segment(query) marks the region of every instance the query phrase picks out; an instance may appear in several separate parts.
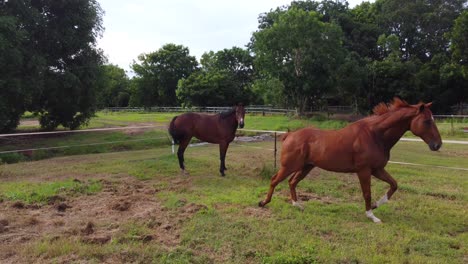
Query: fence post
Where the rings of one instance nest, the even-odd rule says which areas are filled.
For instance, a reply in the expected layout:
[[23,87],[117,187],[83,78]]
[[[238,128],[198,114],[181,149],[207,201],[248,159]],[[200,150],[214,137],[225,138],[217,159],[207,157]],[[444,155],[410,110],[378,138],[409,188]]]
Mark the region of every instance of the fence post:
[[451,116],[451,134],[454,135],[455,134],[454,129],[453,118],[454,120],[453,113]]
[[275,140],[274,141],[274,167],[276,170],[277,164],[277,134],[275,131],[274,136]]

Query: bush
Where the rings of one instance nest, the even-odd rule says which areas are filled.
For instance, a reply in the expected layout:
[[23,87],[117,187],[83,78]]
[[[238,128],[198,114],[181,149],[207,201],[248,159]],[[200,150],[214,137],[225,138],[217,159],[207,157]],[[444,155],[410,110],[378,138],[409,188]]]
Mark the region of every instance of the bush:
[[9,164],[21,162],[26,160],[26,157],[23,155],[19,153],[8,153],[6,154],[0,154],[0,164],[7,163],[5,164]]

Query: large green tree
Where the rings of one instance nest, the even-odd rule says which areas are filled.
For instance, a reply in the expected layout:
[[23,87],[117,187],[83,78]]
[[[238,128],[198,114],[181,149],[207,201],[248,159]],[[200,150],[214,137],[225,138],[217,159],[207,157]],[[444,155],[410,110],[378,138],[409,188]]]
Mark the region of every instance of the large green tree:
[[18,19],[13,16],[6,15],[5,9],[0,9],[0,98],[0,132],[8,131],[14,128],[18,125],[20,117],[25,110],[26,104],[26,100],[30,100],[30,96],[32,88],[26,80],[26,79],[34,76],[27,75],[27,70],[28,60],[26,55],[26,51],[22,46],[22,40],[27,32],[17,29]]
[[468,12],[466,9],[455,21],[454,27],[450,35],[451,40],[451,44],[452,56],[455,63],[461,65],[463,73],[465,78],[468,79]]
[[278,9],[265,16],[268,23],[261,23],[258,31],[253,34],[251,47],[256,56],[256,65],[258,69],[267,73],[283,82],[285,99],[292,103],[301,114],[312,105],[317,103],[334,88],[336,73],[338,68],[345,56],[345,51],[343,47],[343,34],[340,28],[336,24],[321,21],[318,13],[314,11],[308,11],[294,7],[286,10]]
[[216,52],[211,51],[203,54],[201,60],[201,69],[188,77],[180,80],[177,91],[177,95],[180,101],[186,106],[224,106],[233,105],[240,102],[247,104],[251,101],[251,86],[254,78],[253,61],[253,57],[247,50],[236,47],[230,49],[226,49]]
[[[6,47],[2,52],[14,51],[13,53],[2,57],[13,66],[9,73],[1,76],[2,93],[7,92],[7,102],[13,102],[16,110],[14,115],[21,114],[25,109],[39,114],[42,127],[49,129],[55,128],[59,125],[73,129],[88,121],[94,112],[96,82],[99,73],[98,69],[104,58],[101,53],[96,47],[96,42],[102,31],[102,16],[103,12],[96,0],[64,0],[60,1],[48,0],[39,1],[25,0],[7,1],[0,5],[2,24],[2,40],[0,46]],[[12,129],[17,122],[12,121],[5,129]],[[0,100],[1,107],[5,107],[4,100]],[[15,46],[12,50],[11,44]]]
[[430,61],[436,54],[448,52],[449,43],[444,35],[449,32],[453,26],[454,21],[461,13],[466,5],[466,0],[415,0],[411,1],[393,0],[378,0],[374,3],[376,11],[376,23],[381,27],[385,34],[398,36],[400,43],[401,59],[408,60],[416,58],[424,63]]
[[134,92],[131,100],[133,105],[139,105],[149,107],[157,105],[162,106],[174,106],[178,105],[176,94],[177,84],[180,79],[186,78],[197,69],[198,63],[195,57],[189,55],[189,49],[181,45],[167,44],[155,52],[143,54],[138,57],[139,63],[135,62],[131,66],[136,75],[133,80],[134,84]]
[[97,104],[98,108],[111,107],[124,107],[128,106],[130,97],[130,83],[129,79],[124,70],[116,65],[110,64],[101,66],[100,71],[100,76],[98,84],[99,88],[97,95]]

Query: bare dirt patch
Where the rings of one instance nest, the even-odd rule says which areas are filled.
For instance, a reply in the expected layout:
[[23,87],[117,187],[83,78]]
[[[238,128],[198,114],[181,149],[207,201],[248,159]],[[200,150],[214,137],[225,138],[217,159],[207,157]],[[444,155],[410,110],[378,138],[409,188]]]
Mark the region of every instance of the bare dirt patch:
[[[180,233],[181,223],[189,219],[205,206],[192,203],[187,203],[177,209],[168,209],[163,206],[160,200],[154,195],[157,191],[154,182],[148,181],[142,182],[130,177],[124,177],[114,181],[102,180],[103,190],[97,194],[77,197],[67,197],[51,201],[50,204],[33,206],[9,201],[0,203],[0,245],[5,249],[0,251],[0,263],[13,263],[25,261],[25,256],[21,249],[28,244],[51,238],[57,239],[64,238],[91,244],[107,244],[121,236],[125,225],[137,223],[146,227],[147,233],[136,239],[144,242],[151,241],[169,249],[174,247],[180,243]],[[186,179],[174,180],[180,188],[191,181]],[[34,258],[34,256],[26,256],[28,258]]]

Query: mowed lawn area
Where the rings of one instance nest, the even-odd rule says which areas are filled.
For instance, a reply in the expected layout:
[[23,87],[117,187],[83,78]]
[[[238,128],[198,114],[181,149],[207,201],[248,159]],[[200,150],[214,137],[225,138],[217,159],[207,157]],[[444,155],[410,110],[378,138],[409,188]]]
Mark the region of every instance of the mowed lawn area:
[[[273,142],[233,143],[228,150],[226,177],[219,177],[219,150],[214,144],[188,148],[185,155],[190,176],[180,175],[176,156],[172,154],[169,139],[154,139],[160,141],[135,147],[131,144],[125,148],[114,147],[90,152],[62,153],[26,161],[0,165],[0,262],[107,263],[340,263],[466,263],[468,256],[468,180],[468,145],[444,144],[439,152],[431,152],[423,142],[399,142],[392,151],[391,161],[419,164],[415,165],[388,164],[387,169],[399,183],[399,189],[389,203],[373,211],[384,223],[375,224],[365,217],[363,200],[357,177],[352,174],[341,174],[315,169],[298,185],[298,194],[305,210],[290,205],[287,180],[278,186],[271,203],[264,208],[256,206],[268,191],[270,178],[275,172],[273,165]],[[30,140],[29,144],[73,144],[103,141],[123,141],[137,137],[165,137],[162,131],[134,131],[134,133],[113,132],[101,134],[80,134]],[[326,128],[335,128],[347,124],[339,121],[301,120],[281,116],[277,117],[246,116],[246,128],[255,129],[284,130],[310,125]],[[91,122],[90,127],[122,126],[148,124],[158,125],[170,121],[173,114],[132,114],[103,114]],[[379,199],[388,189],[388,185],[374,178],[372,184],[373,200]],[[452,138],[463,139],[465,134],[456,134]]]

